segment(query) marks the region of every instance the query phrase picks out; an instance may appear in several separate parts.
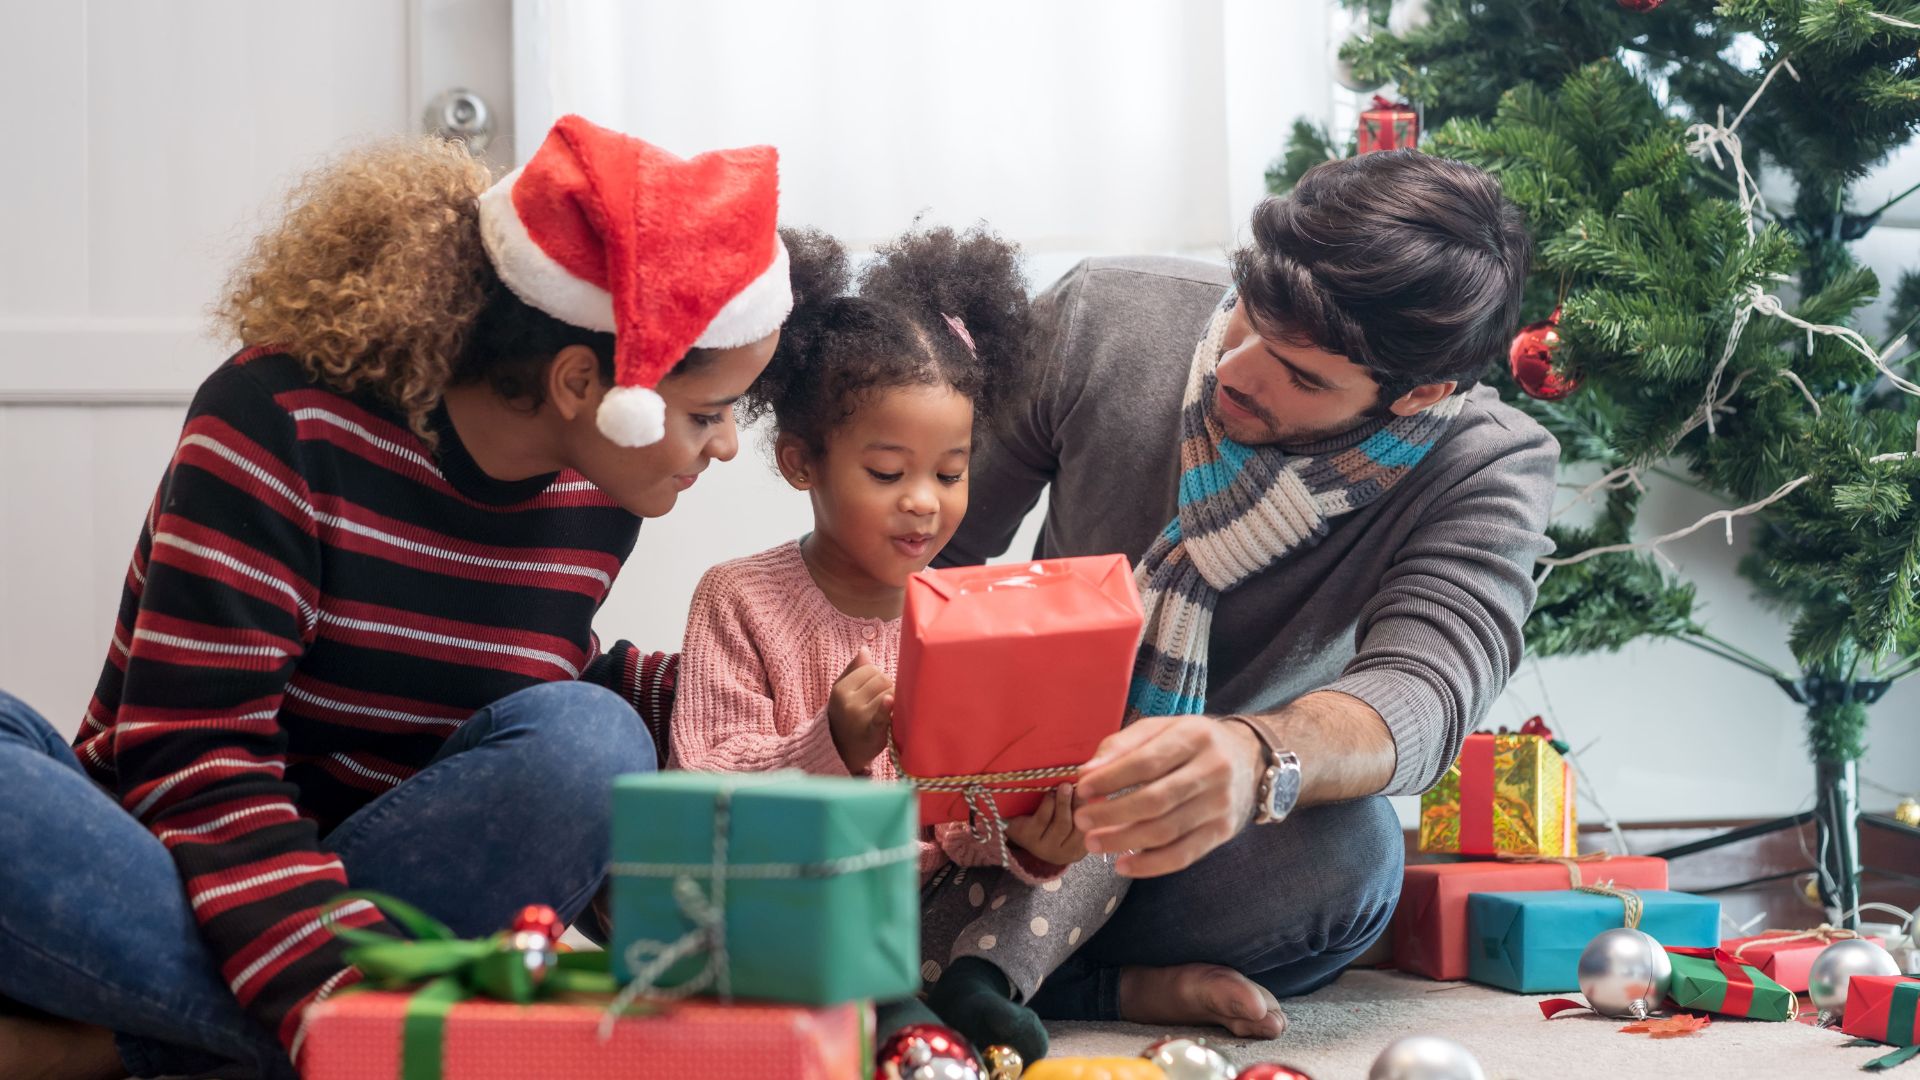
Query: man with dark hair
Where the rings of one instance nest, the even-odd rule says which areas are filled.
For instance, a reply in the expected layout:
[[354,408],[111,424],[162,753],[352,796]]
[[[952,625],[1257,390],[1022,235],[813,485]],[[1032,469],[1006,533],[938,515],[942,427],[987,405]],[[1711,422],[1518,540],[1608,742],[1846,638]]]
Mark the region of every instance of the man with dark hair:
[[1039,298],[1035,389],[975,460],[971,510],[942,561],[970,563],[1001,554],[1044,488],[1052,487],[1038,557],[1123,551],[1136,560],[1148,621],[1123,730],[1104,744],[1078,782],[1077,824],[1134,884],[1113,919],[1041,989],[1032,1005],[1045,1017],[1223,1024],[1241,1036],[1276,1036],[1285,1024],[1276,999],[1321,987],[1382,935],[1397,899],[1402,865],[1401,827],[1383,794],[1417,794],[1439,780],[1518,662],[1553,490],[1558,447],[1547,431],[1476,382],[1514,333],[1531,247],[1523,220],[1489,175],[1463,164],[1401,150],[1324,164],[1254,212],[1252,243],[1220,267],[1164,257],[1085,261]]

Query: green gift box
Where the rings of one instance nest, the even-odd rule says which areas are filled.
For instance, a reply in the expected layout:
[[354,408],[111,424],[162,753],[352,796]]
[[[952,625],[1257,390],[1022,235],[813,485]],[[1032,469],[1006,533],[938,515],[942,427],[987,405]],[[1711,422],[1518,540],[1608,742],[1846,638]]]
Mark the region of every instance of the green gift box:
[[676,772],[623,775],[614,782],[610,953],[623,983],[639,977],[650,989],[822,1006],[863,999],[887,1000],[909,996],[920,988],[917,815],[913,788],[862,780],[821,778],[793,771],[755,774]]
[[1792,1020],[1797,1012],[1797,996],[1756,967],[1741,963],[1720,949],[1689,950],[1697,955],[1686,955],[1669,947],[1672,976],[1668,997],[1676,1007],[1772,1021]]

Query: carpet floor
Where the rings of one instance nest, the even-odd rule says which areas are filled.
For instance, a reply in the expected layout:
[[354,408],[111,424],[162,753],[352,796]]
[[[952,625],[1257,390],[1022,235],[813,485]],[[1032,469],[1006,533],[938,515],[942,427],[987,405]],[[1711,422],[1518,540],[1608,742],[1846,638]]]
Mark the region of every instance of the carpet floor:
[[1365,1076],[1374,1057],[1393,1039],[1412,1034],[1440,1034],[1460,1042],[1476,1055],[1491,1080],[1616,1080],[1634,1077],[1858,1077],[1861,1064],[1890,1051],[1889,1047],[1844,1047],[1850,1036],[1800,1023],[1775,1023],[1718,1018],[1697,1035],[1662,1039],[1618,1033],[1624,1023],[1580,1011],[1544,1021],[1532,998],[1467,983],[1438,983],[1394,972],[1356,970],[1312,995],[1283,1002],[1290,1026],[1279,1040],[1247,1042],[1213,1031],[1169,1031],[1126,1024],[1060,1023],[1051,1025],[1054,1056],[1136,1056],[1147,1043],[1165,1034],[1202,1035],[1233,1062],[1275,1061],[1290,1064],[1321,1080],[1356,1080]]

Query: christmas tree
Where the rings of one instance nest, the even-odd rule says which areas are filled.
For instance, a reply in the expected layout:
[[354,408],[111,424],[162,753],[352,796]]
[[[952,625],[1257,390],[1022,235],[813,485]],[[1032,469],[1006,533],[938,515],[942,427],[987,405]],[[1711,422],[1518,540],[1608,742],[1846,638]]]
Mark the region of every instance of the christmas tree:
[[[1539,657],[1612,649],[1645,636],[1679,639],[1770,679],[1807,707],[1810,748],[1818,775],[1829,901],[1845,911],[1857,902],[1854,763],[1864,751],[1868,707],[1893,681],[1920,672],[1920,400],[1902,339],[1920,318],[1920,276],[1900,282],[1887,334],[1871,340],[1856,325],[1881,285],[1848,251],[1894,202],[1860,208],[1851,187],[1920,129],[1920,3],[1846,0],[1398,0],[1355,3],[1374,26],[1341,48],[1353,86],[1394,82],[1434,129],[1423,149],[1486,167],[1528,216],[1539,247],[1528,299],[1534,344],[1550,350],[1559,399],[1531,398],[1507,378],[1502,392],[1558,436],[1567,477],[1591,477],[1562,510],[1591,503],[1590,522],[1574,526],[1558,515],[1527,642]],[[1658,539],[1636,539],[1634,521],[1646,488],[1681,483],[1716,495],[1727,507],[1694,528],[1753,517],[1757,540],[1740,570],[1787,619],[1797,671],[1782,671],[1718,638],[1695,610],[1693,587],[1661,562]],[[1269,179],[1277,191],[1337,149],[1325,132],[1301,123]],[[1793,191],[1790,205],[1771,206],[1758,195],[1762,174],[1775,172]]]

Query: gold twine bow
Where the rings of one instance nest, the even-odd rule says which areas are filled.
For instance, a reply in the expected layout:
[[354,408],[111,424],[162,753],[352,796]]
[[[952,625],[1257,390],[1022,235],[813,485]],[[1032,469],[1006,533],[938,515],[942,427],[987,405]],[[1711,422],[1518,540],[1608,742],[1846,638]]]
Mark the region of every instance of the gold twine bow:
[[[1007,771],[922,777],[908,773],[903,766],[895,743],[889,732],[887,751],[894,770],[901,780],[924,792],[960,794],[967,806],[969,831],[975,842],[982,844],[993,841],[998,849],[1000,866],[1009,866],[1010,856],[1005,839],[1006,824],[993,795],[1053,791],[1056,782],[1077,779],[1079,765]],[[1038,780],[1048,780],[1046,784],[1033,784]]]
[[1768,929],[1734,949],[1732,955],[1739,960],[1747,948],[1757,944],[1780,944],[1801,940],[1809,940],[1824,945],[1837,941],[1859,938],[1859,934],[1851,929],[1839,928],[1824,923],[1817,927],[1801,931],[1778,929]]
[[1631,929],[1639,929],[1645,903],[1635,890],[1616,886],[1610,883],[1601,883],[1592,885],[1576,885],[1575,891],[1616,898],[1622,902],[1625,907],[1625,927]]
[[1567,871],[1570,879],[1570,888],[1578,889],[1584,884],[1579,864],[1608,861],[1612,858],[1611,853],[1602,851],[1576,856],[1551,856],[1498,852],[1495,857],[1498,861],[1516,864],[1554,863],[1562,865]]

